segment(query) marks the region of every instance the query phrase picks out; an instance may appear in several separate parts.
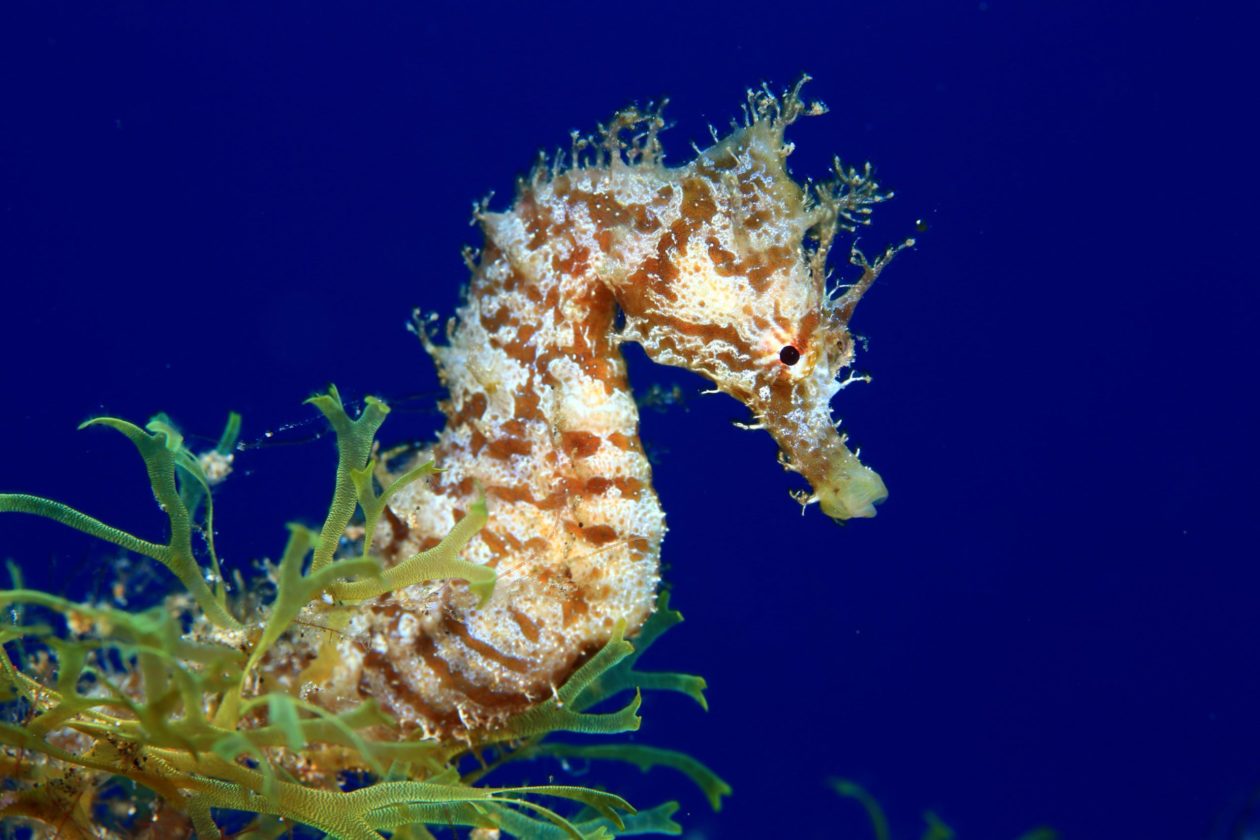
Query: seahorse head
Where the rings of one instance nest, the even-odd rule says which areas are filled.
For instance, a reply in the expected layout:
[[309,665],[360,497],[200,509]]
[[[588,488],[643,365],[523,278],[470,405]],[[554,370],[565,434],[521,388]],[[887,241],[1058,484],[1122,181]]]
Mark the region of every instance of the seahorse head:
[[784,130],[797,116],[823,112],[821,104],[805,105],[796,94],[799,87],[780,99],[763,92],[750,94],[748,119],[684,167],[667,170],[668,184],[656,195],[676,212],[661,207],[663,235],[614,289],[626,317],[625,338],[640,342],[653,360],[694,370],[749,407],[758,426],[768,430],[780,447],[782,464],[806,478],[813,492],[797,494],[802,503],[818,502],[824,513],[837,520],[871,516],[888,491],[878,474],[858,461],[831,415],[831,399],[844,386],[838,377],[854,360],[854,340],[848,324],[858,299],[898,248],[891,249],[872,265],[854,248],[850,259],[859,274],[848,287],[828,283],[827,258],[838,230],[851,231],[866,220],[872,205],[886,198],[866,171],[844,168],[837,160],[834,180],[806,189],[789,176],[785,161],[793,146],[784,141]]

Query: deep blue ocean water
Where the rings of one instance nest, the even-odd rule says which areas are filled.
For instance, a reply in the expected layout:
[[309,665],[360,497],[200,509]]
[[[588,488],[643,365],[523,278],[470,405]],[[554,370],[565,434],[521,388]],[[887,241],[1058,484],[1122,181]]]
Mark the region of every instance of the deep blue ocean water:
[[[300,401],[331,380],[350,395],[379,394],[398,405],[383,434],[394,441],[432,434],[439,383],[406,323],[414,306],[449,314],[466,277],[458,249],[478,237],[468,226],[470,203],[494,188],[500,208],[533,158],[631,102],[670,96],[667,159],[677,163],[738,112],[746,86],[814,75],[808,92],[833,110],[791,128],[795,174],[825,176],[831,154],[872,163],[896,196],[861,239],[871,252],[928,224],[863,302],[853,325],[870,343],[857,362],[875,381],[842,392],[836,410],[892,492],[876,519],[840,528],[792,503],[770,439],[734,429],[744,412],[726,397],[698,397],[642,421],[671,530],[663,554],[675,604],[689,619],[651,654],[656,665],[699,671],[709,679],[710,714],[671,698],[648,700],[641,740],[691,751],[727,777],[736,793],[718,816],[670,773],[624,779],[632,800],[645,805],[681,795],[690,837],[868,838],[860,809],[825,788],[830,775],[858,779],[886,805],[897,838],[918,837],[920,812],[933,808],[965,838],[1009,838],[1042,823],[1070,838],[1255,838],[1260,818],[1238,816],[1260,785],[1260,557],[1255,254],[1254,24],[1240,11],[1166,3],[893,2],[800,5],[303,4],[5,3],[0,22],[0,491],[40,492],[156,538],[162,530],[138,460],[120,437],[73,427],[100,412],[141,420],[162,409],[210,445],[228,408],[243,412],[248,449],[219,496],[220,549],[232,568],[281,550],[285,520],[321,516],[331,482],[333,449]],[[0,517],[0,555],[20,561],[31,583],[81,593],[99,580],[102,554],[88,539],[27,517]],[[631,356],[634,382],[699,391],[700,380]]]

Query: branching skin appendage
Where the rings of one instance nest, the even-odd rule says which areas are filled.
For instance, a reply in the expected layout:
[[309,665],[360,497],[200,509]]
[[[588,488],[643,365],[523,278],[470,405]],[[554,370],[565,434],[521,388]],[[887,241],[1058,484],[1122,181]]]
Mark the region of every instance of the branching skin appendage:
[[[216,808],[252,812],[251,836],[275,837],[297,822],[345,838],[431,837],[425,826],[459,825],[529,837],[594,837],[677,831],[671,802],[638,813],[613,793],[566,785],[487,786],[485,776],[544,756],[622,760],[646,769],[663,765],[689,776],[716,809],[730,788],[690,756],[636,743],[554,743],[551,734],[612,735],[637,729],[641,691],[680,691],[704,706],[704,681],[691,675],[641,672],[634,667],[645,648],[681,618],[658,591],[664,519],[638,435],[638,413],[619,346],[638,341],[653,360],[694,370],[745,404],[781,447],[781,462],[811,484],[798,498],[838,520],[872,515],[885,486],[845,445],[828,407],[855,349],[847,324],[859,300],[904,242],[872,261],[851,249],[858,277],[847,287],[828,287],[826,262],[838,231],[853,231],[884,198],[869,173],[836,165],[835,179],[805,190],[786,174],[784,130],[799,117],[824,111],[801,100],[798,86],[781,97],[750,92],[744,123],[681,168],[663,166],[658,112],[622,111],[597,138],[574,138],[569,159],[536,166],[505,213],[476,208],[486,245],[465,255],[474,275],[464,303],[439,340],[430,320],[417,319],[417,331],[449,391],[446,426],[433,445],[400,467],[377,452],[376,436],[390,409],[374,397],[352,414],[334,389],[310,399],[337,435],[338,462],[332,502],[321,528],[291,525],[288,546],[267,573],[274,595],[241,580],[227,587],[214,552],[213,492],[229,471],[240,418],[234,417],[215,452],[193,454],[171,422],[160,415],[143,428],[109,417],[89,423],[121,432],[138,449],[170,529],[165,545],[132,535],[47,498],[0,493],[0,510],[47,517],[165,565],[187,588],[158,608],[134,614],[109,603],[79,603],[22,587],[18,573],[0,603],[13,623],[0,626],[0,686],[8,687],[9,715],[0,721],[0,818],[26,820],[60,837],[130,836],[149,820],[166,836],[219,837]],[[132,815],[99,826],[100,803],[118,797],[122,784]],[[340,773],[368,773],[368,786],[343,792]],[[564,816],[537,797],[576,802]]]

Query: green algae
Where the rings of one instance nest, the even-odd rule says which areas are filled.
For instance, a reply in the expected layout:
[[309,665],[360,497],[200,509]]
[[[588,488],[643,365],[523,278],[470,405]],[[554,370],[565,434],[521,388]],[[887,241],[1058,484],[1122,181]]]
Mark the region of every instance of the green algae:
[[[865,811],[872,830],[873,840],[892,840],[889,823],[882,806],[863,786],[852,780],[841,778],[832,778],[828,783],[831,788],[842,797],[856,801]],[[922,816],[924,828],[919,840],[954,840],[957,836],[954,830],[948,825],[933,811],[925,811]],[[1055,840],[1060,836],[1053,829],[1042,826],[1020,835],[1016,840]]]
[[[0,626],[0,686],[8,715],[0,723],[0,819],[26,821],[44,834],[63,837],[128,836],[141,818],[203,838],[221,838],[221,816],[234,810],[248,816],[234,836],[269,839],[300,824],[338,838],[431,838],[430,825],[493,829],[515,836],[587,838],[680,833],[674,801],[639,811],[615,793],[579,785],[487,785],[484,778],[547,756],[623,761],[643,769],[669,767],[694,782],[716,810],[731,789],[704,765],[683,753],[620,741],[559,743],[555,733],[613,736],[638,730],[642,691],[685,693],[706,709],[703,680],[692,675],[638,671],[635,667],[645,648],[681,619],[662,594],[657,610],[631,643],[621,628],[550,697],[491,730],[472,731],[460,742],[408,739],[372,699],[337,714],[256,679],[258,666],[312,602],[347,611],[356,602],[427,580],[463,579],[484,603],[494,588],[494,571],[459,559],[459,552],[485,522],[485,501],[475,504],[439,545],[385,570],[367,540],[349,554],[337,552],[347,527],[359,517],[369,535],[393,493],[437,469],[426,463],[379,487],[374,440],[390,409],[373,397],[351,418],[335,388],[310,400],[337,434],[338,460],[332,502],[319,530],[291,523],[288,544],[271,574],[276,594],[269,604],[227,591],[213,543],[213,481],[169,418],[159,415],[142,428],[115,418],[95,418],[83,426],[112,428],[130,439],[144,461],[155,498],[170,522],[166,544],[142,539],[48,498],[0,493],[0,511],[41,515],[163,564],[186,589],[157,607],[135,612],[23,588],[19,569],[10,565],[13,588],[0,591],[0,604],[12,622]],[[361,770],[369,784],[344,791],[336,775],[304,772],[331,757],[337,767]],[[233,413],[214,452],[228,458],[239,435],[240,418]],[[131,818],[103,818],[101,808],[121,797]]]

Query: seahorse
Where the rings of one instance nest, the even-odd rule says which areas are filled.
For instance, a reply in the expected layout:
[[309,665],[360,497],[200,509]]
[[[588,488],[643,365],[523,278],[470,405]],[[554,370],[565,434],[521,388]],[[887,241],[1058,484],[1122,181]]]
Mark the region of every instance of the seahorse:
[[750,92],[742,121],[683,167],[663,165],[661,109],[623,109],[596,137],[574,137],[570,152],[537,163],[503,213],[475,205],[485,247],[465,253],[472,281],[441,343],[429,318],[416,329],[448,392],[445,427],[418,460],[435,460],[442,472],[396,495],[373,539],[376,550],[391,563],[434,545],[484,497],[489,520],[465,548],[462,558],[497,570],[496,588],[484,606],[460,581],[414,586],[364,604],[345,627],[339,644],[333,665],[307,681],[303,691],[325,705],[349,707],[369,696],[406,725],[440,737],[489,726],[544,699],[621,624],[633,635],[655,603],[665,520],[638,432],[639,418],[620,345],[637,341],[652,361],[696,371],[749,408],[754,422],[778,442],[781,463],[811,485],[796,498],[837,520],[871,516],[887,492],[881,479],[849,450],[829,408],[855,352],[848,323],[861,296],[905,242],[870,262],[854,247],[850,260],[861,273],[848,287],[828,286],[827,260],[838,230],[853,231],[885,197],[869,172],[835,164],[834,179],[807,189],[788,175],[785,129],[798,118],[826,110],[801,98],[799,85],[779,97],[764,89]]

